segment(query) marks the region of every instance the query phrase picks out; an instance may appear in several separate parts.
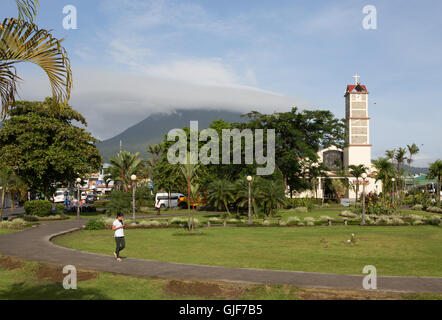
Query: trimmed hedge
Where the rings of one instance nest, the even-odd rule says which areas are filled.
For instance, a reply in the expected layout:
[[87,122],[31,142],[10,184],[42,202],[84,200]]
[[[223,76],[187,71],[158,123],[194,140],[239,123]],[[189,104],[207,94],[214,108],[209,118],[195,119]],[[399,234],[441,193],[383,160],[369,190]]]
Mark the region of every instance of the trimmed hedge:
[[85,226],[86,230],[101,230],[105,228],[106,227],[105,222],[101,219],[94,219],[88,221]]
[[43,217],[52,215],[51,214],[52,208],[52,204],[50,201],[44,200],[34,200],[30,201],[26,201],[24,205],[24,209],[27,215]]

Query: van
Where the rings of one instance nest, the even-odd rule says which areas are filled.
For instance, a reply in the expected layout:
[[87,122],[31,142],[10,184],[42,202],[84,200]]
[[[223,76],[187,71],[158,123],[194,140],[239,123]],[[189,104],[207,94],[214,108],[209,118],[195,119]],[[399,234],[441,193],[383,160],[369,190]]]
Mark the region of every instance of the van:
[[57,190],[54,195],[53,198],[54,199],[53,202],[56,203],[64,203],[65,199],[65,194],[67,194],[67,191],[65,190]]
[[183,197],[184,195],[180,193],[171,193],[169,199],[169,194],[167,193],[157,193],[155,197],[155,207],[158,208],[164,208],[169,207],[169,202],[170,204],[170,208],[176,207],[178,206],[179,198]]

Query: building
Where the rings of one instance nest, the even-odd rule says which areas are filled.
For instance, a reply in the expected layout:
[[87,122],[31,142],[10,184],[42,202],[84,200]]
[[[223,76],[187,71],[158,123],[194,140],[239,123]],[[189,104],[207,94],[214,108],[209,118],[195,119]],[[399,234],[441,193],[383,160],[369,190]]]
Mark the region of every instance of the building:
[[[343,150],[333,146],[318,151],[319,161],[325,163],[331,170],[328,172],[326,177],[319,178],[318,186],[318,190],[303,193],[297,196],[313,196],[317,195],[320,198],[327,198],[327,190],[325,181],[328,179],[341,179],[345,177],[338,173],[344,171],[348,173],[350,165],[363,165],[368,168],[366,186],[366,192],[373,192],[380,193],[382,190],[382,183],[374,178],[375,174],[375,169],[372,164],[371,158],[370,127],[370,119],[368,111],[369,92],[366,86],[358,82],[359,76],[355,75],[355,85],[347,85],[346,91],[344,96],[345,100],[345,110],[347,126],[346,135],[346,143],[347,147]],[[357,180],[353,176],[348,176],[351,187],[347,190],[345,197],[351,199],[356,199],[356,184],[360,185],[359,192],[362,193],[362,179]]]

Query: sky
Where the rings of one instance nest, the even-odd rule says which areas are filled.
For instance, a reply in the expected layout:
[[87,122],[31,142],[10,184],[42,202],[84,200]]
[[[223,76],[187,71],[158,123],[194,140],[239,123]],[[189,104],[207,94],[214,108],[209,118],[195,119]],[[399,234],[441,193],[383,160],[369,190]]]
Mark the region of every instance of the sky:
[[[172,0],[41,0],[36,23],[42,28],[51,29],[55,37],[62,38],[72,64],[74,83],[70,104],[87,118],[89,131],[101,139],[111,138],[155,112],[170,112],[177,108],[202,108],[212,110],[226,109],[244,112],[255,110],[263,112],[286,111],[295,105],[300,108],[330,110],[341,119],[345,113],[344,94],[346,85],[354,83],[353,74],[358,73],[370,92],[370,103],[372,158],[383,157],[385,150],[416,143],[421,149],[414,162],[414,166],[424,166],[442,156],[440,86],[442,82],[442,2],[438,0],[406,1],[395,0],[383,1],[336,0],[332,1],[258,0],[202,0],[198,1]],[[19,88],[20,99],[38,100],[51,95],[49,83],[40,69],[32,64],[22,64],[16,69],[23,80]],[[77,10],[78,30],[63,29],[63,7],[73,5]],[[377,29],[365,29],[362,22],[367,15],[362,10],[367,5],[375,6],[377,15]],[[17,17],[15,1],[1,0],[1,17]]]

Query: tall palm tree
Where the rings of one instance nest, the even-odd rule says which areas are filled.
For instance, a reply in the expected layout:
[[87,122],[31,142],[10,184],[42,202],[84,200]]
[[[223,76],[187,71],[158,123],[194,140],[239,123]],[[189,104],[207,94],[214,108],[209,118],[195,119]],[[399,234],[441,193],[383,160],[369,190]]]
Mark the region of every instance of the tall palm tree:
[[32,22],[36,15],[38,5],[38,1],[34,0],[16,0],[19,12],[19,19],[5,19],[0,25],[0,92],[1,116],[5,117],[9,109],[15,102],[15,97],[17,93],[17,84],[21,80],[16,71],[16,65],[21,62],[31,62],[42,68],[48,77],[51,85],[54,102],[59,104],[62,107],[69,99],[72,86],[72,73],[69,60],[66,51],[61,45],[62,40],[59,40],[53,37],[50,32],[44,29],[40,29]]
[[191,154],[189,151],[187,154],[187,162],[184,164],[180,164],[180,168],[183,175],[186,181],[187,185],[187,189],[188,211],[188,226],[189,230],[193,230],[194,229],[193,222],[193,218],[191,222],[191,203],[190,205],[191,197],[191,188],[193,180],[196,178],[197,171],[199,167],[199,164],[192,164],[191,161]]
[[430,172],[427,176],[427,177],[432,179],[436,179],[436,194],[438,206],[440,206],[441,202],[440,194],[441,190],[442,176],[442,160],[439,159],[434,162],[430,164],[429,170]]
[[359,188],[359,178],[361,178],[363,173],[367,173],[368,169],[367,167],[362,164],[358,165],[350,165],[349,168],[349,173],[356,178],[356,190],[355,207],[357,203],[358,202]]
[[408,153],[409,151],[409,156],[407,160],[407,161],[409,168],[409,173],[410,175],[411,167],[411,163],[412,165],[414,155],[416,155],[420,150],[418,146],[414,143],[410,146],[411,145],[407,145]]
[[376,170],[376,175],[375,177],[377,181],[382,181],[384,192],[385,192],[390,189],[390,182],[393,177],[395,177],[395,170],[393,165],[389,160],[388,158],[382,158],[382,157],[375,160],[374,159],[373,164]]
[[222,210],[223,205],[229,215],[231,214],[228,208],[228,204],[234,201],[233,189],[230,181],[222,179],[219,179],[212,182],[208,185],[208,201],[217,207],[218,210]]
[[404,189],[404,181],[402,178],[404,171],[404,163],[407,158],[406,157],[407,150],[406,149],[401,147],[396,151],[395,158],[397,166],[397,182],[401,191]]
[[142,159],[139,158],[139,153],[133,154],[127,151],[122,151],[115,156],[110,158],[110,162],[111,166],[105,169],[106,178],[111,178],[115,183],[119,183],[123,189],[124,192],[128,192],[131,186],[131,176],[134,174],[138,175],[142,165]]
[[386,150],[385,154],[388,160],[391,160],[392,164],[394,164],[395,155],[396,153],[396,149],[391,149],[393,150]]

